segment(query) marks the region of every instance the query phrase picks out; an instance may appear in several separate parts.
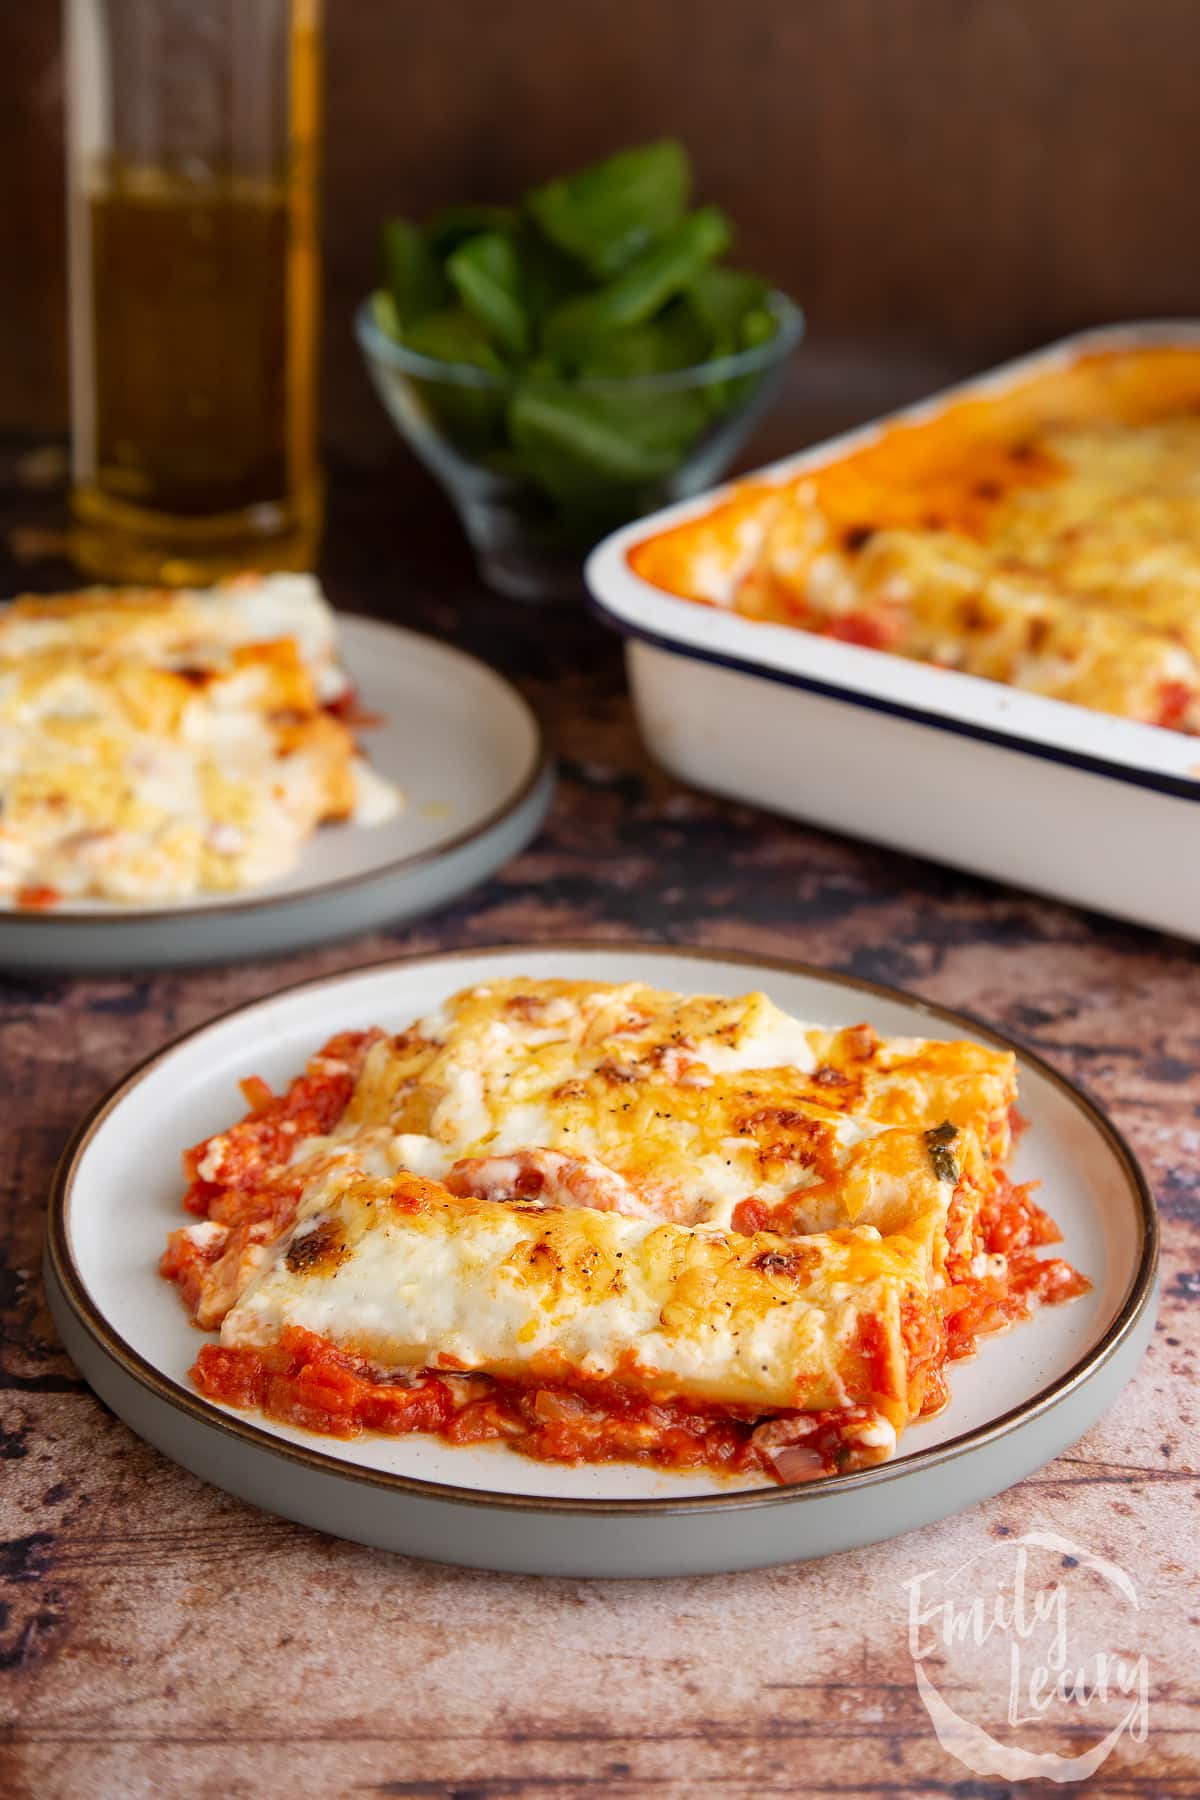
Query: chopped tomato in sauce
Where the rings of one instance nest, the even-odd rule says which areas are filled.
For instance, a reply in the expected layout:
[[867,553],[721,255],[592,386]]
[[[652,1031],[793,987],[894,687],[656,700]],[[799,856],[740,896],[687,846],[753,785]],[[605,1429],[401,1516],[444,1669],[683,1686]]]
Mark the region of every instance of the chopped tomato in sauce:
[[239,1124],[198,1144],[184,1154],[184,1170],[190,1181],[182,1203],[189,1212],[232,1225],[275,1215],[280,1198],[297,1199],[302,1183],[286,1169],[297,1142],[331,1132],[342,1117],[371,1046],[384,1035],[377,1030],[336,1034],[309,1063],[304,1074],[294,1079],[283,1094],[275,1095],[259,1076],[250,1076],[240,1084],[250,1109]]
[[897,626],[881,615],[862,612],[852,612],[827,623],[823,634],[840,641],[872,649],[888,649],[895,643],[899,634]]
[[204,1242],[195,1242],[188,1227],[171,1232],[159,1266],[163,1277],[175,1282],[194,1320],[204,1326],[218,1324],[271,1242],[291,1224],[310,1168],[292,1170],[289,1163],[298,1143],[331,1131],[343,1116],[369,1049],[384,1034],[374,1030],[338,1034],[310,1061],[304,1074],[293,1080],[283,1094],[276,1095],[261,1077],[251,1076],[240,1082],[249,1110],[241,1122],[187,1150],[182,1161],[189,1183],[182,1203],[189,1212],[224,1228]]
[[1194,689],[1185,682],[1174,680],[1163,683],[1159,695],[1159,714],[1157,722],[1160,726],[1171,729],[1181,727],[1196,696]]
[[[289,1327],[276,1345],[259,1349],[205,1345],[190,1373],[201,1393],[236,1408],[257,1408],[273,1419],[344,1439],[369,1429],[393,1436],[424,1431],[454,1444],[499,1440],[533,1459],[576,1464],[624,1461],[678,1470],[697,1469],[783,1479],[776,1458],[787,1472],[786,1444],[755,1442],[757,1421],[722,1408],[692,1405],[680,1399],[658,1400],[609,1382],[580,1383],[577,1387],[527,1385],[488,1376],[464,1376],[426,1370],[402,1379],[383,1379],[361,1359],[302,1329]],[[777,1439],[791,1435],[811,1453],[810,1466],[792,1480],[832,1473],[874,1458],[846,1429],[867,1422],[869,1411],[859,1406],[845,1411],[773,1416],[770,1424]]]
[[768,1203],[757,1197],[752,1196],[737,1204],[731,1215],[731,1227],[736,1232],[749,1235],[770,1228],[774,1211]]
[[1031,1198],[1036,1183],[1014,1185],[1003,1172],[997,1171],[979,1208],[977,1222],[979,1250],[988,1257],[1003,1256],[1003,1273],[972,1274],[969,1269],[962,1270],[943,1296],[948,1361],[974,1354],[977,1336],[1001,1329],[1029,1315],[1031,1302],[1058,1304],[1088,1291],[1091,1283],[1060,1258],[1041,1259],[1037,1249],[1061,1241],[1061,1233],[1052,1219]]
[[1008,1120],[1010,1133],[1014,1142],[1020,1138],[1029,1127],[1030,1122],[1015,1103],[1011,1103],[1008,1108]]
[[348,683],[341,693],[324,704],[324,712],[351,728],[362,728],[378,726],[386,722],[384,716],[366,709],[362,706],[357,687]]
[[47,910],[58,904],[63,897],[59,890],[50,885],[31,885],[18,888],[15,895],[16,904],[20,907],[31,910]]

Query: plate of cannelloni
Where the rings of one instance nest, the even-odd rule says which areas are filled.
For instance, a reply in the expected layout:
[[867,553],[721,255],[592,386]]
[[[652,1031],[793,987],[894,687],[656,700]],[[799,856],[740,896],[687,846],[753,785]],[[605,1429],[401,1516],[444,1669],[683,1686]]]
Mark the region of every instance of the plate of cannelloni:
[[492,671],[454,648],[383,622],[335,613],[312,575],[245,576],[206,590],[92,588],[78,593],[24,597],[0,607],[0,965],[74,970],[222,960],[307,945],[407,916],[454,896],[519,849],[541,822],[553,780],[537,723],[522,698]]
[[1047,1065],[971,1019],[849,977],[718,953],[595,945],[510,948],[404,960],[297,986],[194,1031],[135,1071],[81,1126],[57,1174],[46,1264],[52,1306],[69,1349],[102,1397],[141,1434],[198,1474],[260,1505],[345,1536],[443,1560],[545,1573],[650,1574],[761,1566],[887,1537],[996,1492],[1065,1448],[1093,1424],[1135,1367],[1153,1322],[1156,1238],[1153,1202],[1128,1148],[1093,1103]]

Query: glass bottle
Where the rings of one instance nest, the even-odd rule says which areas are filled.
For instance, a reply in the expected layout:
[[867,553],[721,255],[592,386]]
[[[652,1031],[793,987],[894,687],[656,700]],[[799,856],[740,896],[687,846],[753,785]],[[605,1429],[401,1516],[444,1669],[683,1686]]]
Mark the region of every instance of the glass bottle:
[[315,558],[321,518],[321,486],[315,447],[317,294],[316,195],[319,122],[319,0],[65,0],[73,467],[74,555],[83,571],[107,580],[198,585],[244,569],[308,568]]

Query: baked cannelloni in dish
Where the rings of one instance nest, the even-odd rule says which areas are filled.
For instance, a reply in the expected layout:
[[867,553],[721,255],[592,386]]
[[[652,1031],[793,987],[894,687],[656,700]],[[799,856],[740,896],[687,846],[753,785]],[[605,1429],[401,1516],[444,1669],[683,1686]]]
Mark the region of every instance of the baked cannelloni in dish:
[[634,546],[629,562],[648,583],[683,597],[962,671],[1143,722],[1200,734],[1200,348],[1152,347],[1090,352],[1019,382],[883,425],[864,442],[779,484],[748,481],[706,511]]
[[353,695],[337,659],[334,617],[311,576],[242,578],[204,592],[99,589],[72,595],[20,599],[0,610],[0,897],[30,908],[88,896],[123,903],[250,888],[287,872],[307,837],[324,821],[378,822],[398,810],[399,792],[366,766],[353,739]]
[[947,1403],[946,1365],[1041,1301],[1067,1300],[1088,1286],[1065,1262],[1038,1253],[1059,1236],[1049,1218],[1003,1172],[1017,1115],[1013,1057],[972,1044],[880,1039],[868,1025],[833,1031],[796,1022],[760,993],[731,998],[668,994],[644,986],[516,980],[473,987],[395,1036],[378,1029],[336,1036],[280,1096],[253,1076],[243,1084],[249,1115],[186,1153],[186,1207],[197,1221],[172,1233],[162,1264],[200,1327],[221,1335],[201,1350],[192,1377],[209,1398],[326,1433],[431,1431],[459,1443],[495,1438],[531,1456],[564,1461],[621,1460],[798,1481],[883,1460],[909,1421]]

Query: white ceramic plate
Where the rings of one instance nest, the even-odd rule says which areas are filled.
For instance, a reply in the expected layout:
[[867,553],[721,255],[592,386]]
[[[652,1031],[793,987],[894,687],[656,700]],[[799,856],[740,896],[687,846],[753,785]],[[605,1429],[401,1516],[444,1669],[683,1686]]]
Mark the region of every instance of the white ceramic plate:
[[1066,1255],[1094,1283],[1091,1293],[984,1344],[977,1359],[952,1369],[953,1403],[939,1416],[910,1428],[901,1457],[881,1467],[802,1488],[759,1487],[618,1466],[571,1468],[541,1465],[494,1446],[458,1448],[434,1440],[364,1436],[349,1445],[226,1410],[200,1399],[186,1379],[201,1339],[155,1268],[168,1231],[181,1220],[179,1151],[241,1115],[237,1078],[254,1072],[279,1085],[334,1031],[377,1023],[396,1030],[465,984],[510,975],[644,981],[682,991],[736,993],[759,986],[793,1014],[839,1026],[869,1018],[883,1033],[976,1038],[1014,1047],[976,1023],[887,989],[797,966],[653,946],[515,947],[399,961],[297,986],[222,1017],[176,1041],[132,1073],[86,1120],[63,1156],[52,1197],[46,1273],[51,1307],[69,1351],[101,1397],[141,1435],[193,1472],[263,1507],[339,1535],[439,1560],[525,1572],[612,1576],[729,1570],[809,1557],[894,1535],[998,1492],[1060,1452],[1093,1424],[1131,1374],[1153,1326],[1157,1237],[1153,1201],[1128,1148],[1093,1103],[1038,1059],[1021,1052],[1020,1104],[1032,1123],[1013,1165],[1018,1177],[1041,1176],[1043,1201],[1064,1230]]
[[497,672],[455,648],[397,626],[345,614],[338,617],[342,659],[367,711],[383,721],[362,733],[371,764],[405,790],[408,805],[395,819],[371,828],[341,824],[322,827],[306,845],[295,869],[284,878],[237,896],[218,895],[130,908],[96,901],[66,902],[48,913],[32,912],[0,903],[0,967],[78,971],[224,961],[301,948],[410,917],[449,902],[515,855],[540,827],[553,790],[553,772],[538,722],[521,696]]

